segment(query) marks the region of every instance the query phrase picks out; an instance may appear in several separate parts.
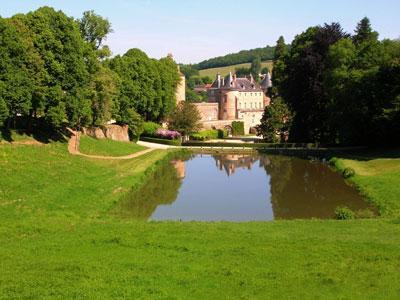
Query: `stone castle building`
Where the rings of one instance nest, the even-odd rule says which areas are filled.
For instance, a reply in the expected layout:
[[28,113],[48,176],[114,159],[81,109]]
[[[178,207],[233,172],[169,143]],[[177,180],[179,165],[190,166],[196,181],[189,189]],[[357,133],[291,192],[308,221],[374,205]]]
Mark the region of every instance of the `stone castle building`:
[[269,106],[270,99],[267,95],[268,88],[272,86],[270,74],[266,74],[262,76],[262,80],[259,85],[251,75],[247,77],[237,78],[235,74],[230,73],[227,77],[223,78],[218,74],[214,82],[208,90],[208,102],[195,103],[202,117],[202,122],[204,129],[217,129],[230,128],[232,121],[244,121],[245,133],[250,133],[255,126],[259,124],[263,114],[265,106]]

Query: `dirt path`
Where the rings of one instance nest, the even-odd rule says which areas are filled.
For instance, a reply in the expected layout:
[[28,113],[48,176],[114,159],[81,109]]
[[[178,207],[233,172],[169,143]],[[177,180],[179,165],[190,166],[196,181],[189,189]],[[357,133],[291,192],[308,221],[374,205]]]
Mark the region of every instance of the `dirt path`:
[[138,157],[154,150],[156,150],[152,148],[146,149],[129,155],[123,156],[114,157],[110,156],[90,155],[84,154],[79,151],[79,147],[80,133],[68,128],[68,130],[71,134],[71,138],[69,139],[68,146],[68,150],[70,154],[83,156],[89,158],[101,159],[110,160],[119,160],[130,159]]

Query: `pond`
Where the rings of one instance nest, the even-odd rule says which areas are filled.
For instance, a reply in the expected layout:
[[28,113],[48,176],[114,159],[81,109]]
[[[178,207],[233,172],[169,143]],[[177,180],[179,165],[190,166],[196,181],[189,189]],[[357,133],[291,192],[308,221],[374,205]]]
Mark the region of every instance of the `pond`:
[[286,156],[258,154],[254,155],[242,154],[194,154],[187,157],[181,157],[167,163],[162,164],[146,184],[138,190],[133,190],[120,201],[113,212],[120,216],[146,220],[217,221],[264,221],[279,219],[333,218],[335,209],[339,206],[345,206],[355,211],[374,210],[371,206],[361,197],[355,189],[347,184],[339,173],[332,171],[325,163]]

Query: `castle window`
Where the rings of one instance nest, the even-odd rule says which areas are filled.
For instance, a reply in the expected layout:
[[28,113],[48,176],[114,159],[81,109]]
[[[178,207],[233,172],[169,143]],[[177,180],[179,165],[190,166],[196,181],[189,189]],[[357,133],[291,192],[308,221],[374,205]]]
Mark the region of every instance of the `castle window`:
[[241,102],[239,102],[239,108],[241,108]]

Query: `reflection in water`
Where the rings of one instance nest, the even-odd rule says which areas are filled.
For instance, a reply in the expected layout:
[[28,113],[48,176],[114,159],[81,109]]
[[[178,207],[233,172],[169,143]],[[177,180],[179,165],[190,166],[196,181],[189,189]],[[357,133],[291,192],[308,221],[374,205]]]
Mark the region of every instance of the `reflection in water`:
[[122,216],[145,220],[149,219],[159,205],[166,204],[172,204],[175,200],[177,196],[179,188],[181,184],[181,180],[185,175],[184,161],[176,160],[172,164],[168,162],[162,163],[157,170],[139,190],[133,190],[122,198],[112,212]]
[[354,189],[346,184],[340,175],[332,171],[324,164],[291,157],[272,155],[238,155],[216,154],[214,155],[194,155],[191,159],[183,158],[161,165],[159,169],[147,183],[139,191],[133,191],[122,200],[115,210],[119,215],[148,220],[223,220],[238,221],[307,218],[333,218],[335,207],[344,205],[356,211],[369,207]]

